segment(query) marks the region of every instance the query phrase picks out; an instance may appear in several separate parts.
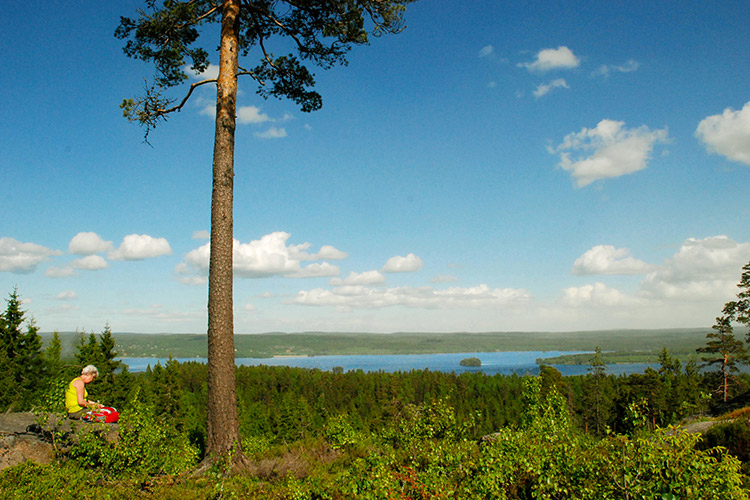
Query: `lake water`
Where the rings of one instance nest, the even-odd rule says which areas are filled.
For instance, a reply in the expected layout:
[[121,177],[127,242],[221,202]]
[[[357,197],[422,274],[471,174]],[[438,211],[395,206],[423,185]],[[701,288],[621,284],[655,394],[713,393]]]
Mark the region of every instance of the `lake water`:
[[[367,372],[404,372],[427,369],[433,371],[462,373],[480,371],[488,375],[500,374],[537,375],[540,369],[535,361],[539,358],[581,353],[581,351],[524,351],[518,352],[453,353],[445,354],[373,355],[339,355],[265,358],[236,358],[236,365],[255,366],[259,365],[296,367],[329,371],[336,367],[342,367],[344,372],[360,370]],[[636,373],[643,373],[647,367],[659,367],[654,363],[628,363],[607,365],[607,373],[616,375]],[[143,372],[149,365],[153,368],[159,361],[163,366],[168,358],[121,358],[131,372]],[[552,365],[560,371],[564,376],[584,374],[588,373],[588,365]],[[474,356],[482,361],[482,367],[465,367],[460,365],[460,360]],[[174,358],[180,362],[193,361],[206,362],[206,358]]]

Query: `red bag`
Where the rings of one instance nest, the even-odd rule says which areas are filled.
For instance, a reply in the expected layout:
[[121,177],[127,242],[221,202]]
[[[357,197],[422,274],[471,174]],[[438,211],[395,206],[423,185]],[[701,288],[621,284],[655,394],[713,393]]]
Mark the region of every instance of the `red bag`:
[[109,423],[116,423],[119,419],[119,412],[115,408],[109,407],[103,407],[86,413],[81,419],[92,422]]

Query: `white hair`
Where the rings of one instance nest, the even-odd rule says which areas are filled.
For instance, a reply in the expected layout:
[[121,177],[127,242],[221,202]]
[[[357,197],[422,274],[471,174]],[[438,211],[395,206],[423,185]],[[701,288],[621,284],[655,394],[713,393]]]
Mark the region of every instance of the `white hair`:
[[83,375],[87,374],[91,374],[95,376],[95,377],[98,376],[98,369],[93,365],[89,364],[82,369],[81,374]]

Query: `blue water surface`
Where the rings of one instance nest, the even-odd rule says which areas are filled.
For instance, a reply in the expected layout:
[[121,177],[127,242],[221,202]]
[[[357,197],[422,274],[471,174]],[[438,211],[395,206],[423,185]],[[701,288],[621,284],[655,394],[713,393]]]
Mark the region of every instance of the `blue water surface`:
[[[535,359],[571,354],[577,354],[583,351],[518,351],[514,352],[481,352],[437,354],[371,355],[345,355],[299,356],[264,358],[236,358],[236,365],[256,366],[260,365],[296,367],[329,371],[336,367],[341,367],[345,372],[360,370],[367,372],[404,372],[427,369],[432,371],[461,373],[466,372],[481,372],[488,375],[500,374],[537,375],[540,371]],[[654,363],[625,363],[608,365],[607,373],[615,375],[637,373],[643,373],[647,367],[659,367]],[[148,358],[121,358],[131,372],[145,371],[148,366],[154,367],[158,363],[165,364],[169,358]],[[551,365],[558,369],[564,376],[584,374],[588,373],[588,365]],[[460,360],[474,356],[482,361],[482,367],[466,367],[460,365]],[[178,362],[196,361],[206,363],[206,358],[175,358]]]

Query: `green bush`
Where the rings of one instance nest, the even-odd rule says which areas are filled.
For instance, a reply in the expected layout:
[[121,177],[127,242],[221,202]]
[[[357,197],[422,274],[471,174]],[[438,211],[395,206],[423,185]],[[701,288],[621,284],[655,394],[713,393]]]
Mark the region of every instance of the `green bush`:
[[713,425],[704,435],[704,440],[699,444],[700,448],[705,449],[721,446],[727,449],[727,451],[743,462],[750,462],[750,420],[744,418],[729,422]]
[[119,421],[118,440],[109,443],[100,432],[89,432],[82,435],[78,443],[71,448],[69,455],[83,467],[98,468],[107,476],[116,477],[139,475],[174,474],[188,470],[195,465],[198,457],[198,450],[190,444],[186,436],[178,431],[162,416],[157,416],[153,406],[139,404],[137,391],[129,404],[129,409],[123,412]]
[[625,498],[719,498],[748,499],[748,492],[742,489],[743,476],[740,471],[740,462],[723,448],[699,449],[695,446],[701,439],[700,435],[672,430],[658,429],[654,432],[633,438],[618,436],[607,438],[599,446],[606,458],[601,476],[602,491],[610,491],[614,497]]
[[27,462],[16,466],[5,469],[0,472],[0,497],[4,498],[31,499],[41,499],[52,498],[61,500],[85,498],[92,495],[91,489],[94,485],[89,472],[77,467],[58,464],[42,465],[31,462]]
[[[442,398],[418,405],[393,403],[389,418],[381,420],[379,429],[361,425],[356,413],[330,417],[321,436],[283,445],[266,435],[246,437],[242,444],[252,465],[247,473],[229,477],[215,470],[198,477],[172,475],[193,467],[198,454],[171,422],[157,416],[153,407],[133,399],[122,416],[118,442],[109,443],[95,433],[84,436],[71,453],[76,459],[48,466],[20,465],[0,473],[0,498],[178,498],[182,500],[211,498],[308,499],[488,499],[715,498],[748,499],[748,489],[743,489],[740,462],[724,448],[713,445],[734,441],[742,443],[747,430],[738,420],[716,426],[711,439],[670,429],[649,431],[645,404],[633,403],[627,409],[629,435],[608,434],[600,439],[583,433],[572,425],[566,400],[551,385],[544,394],[538,377],[523,379],[523,417],[517,425],[500,428],[497,432],[478,439],[470,418],[459,418],[457,410]],[[70,484],[75,484],[76,496],[66,496]]]

